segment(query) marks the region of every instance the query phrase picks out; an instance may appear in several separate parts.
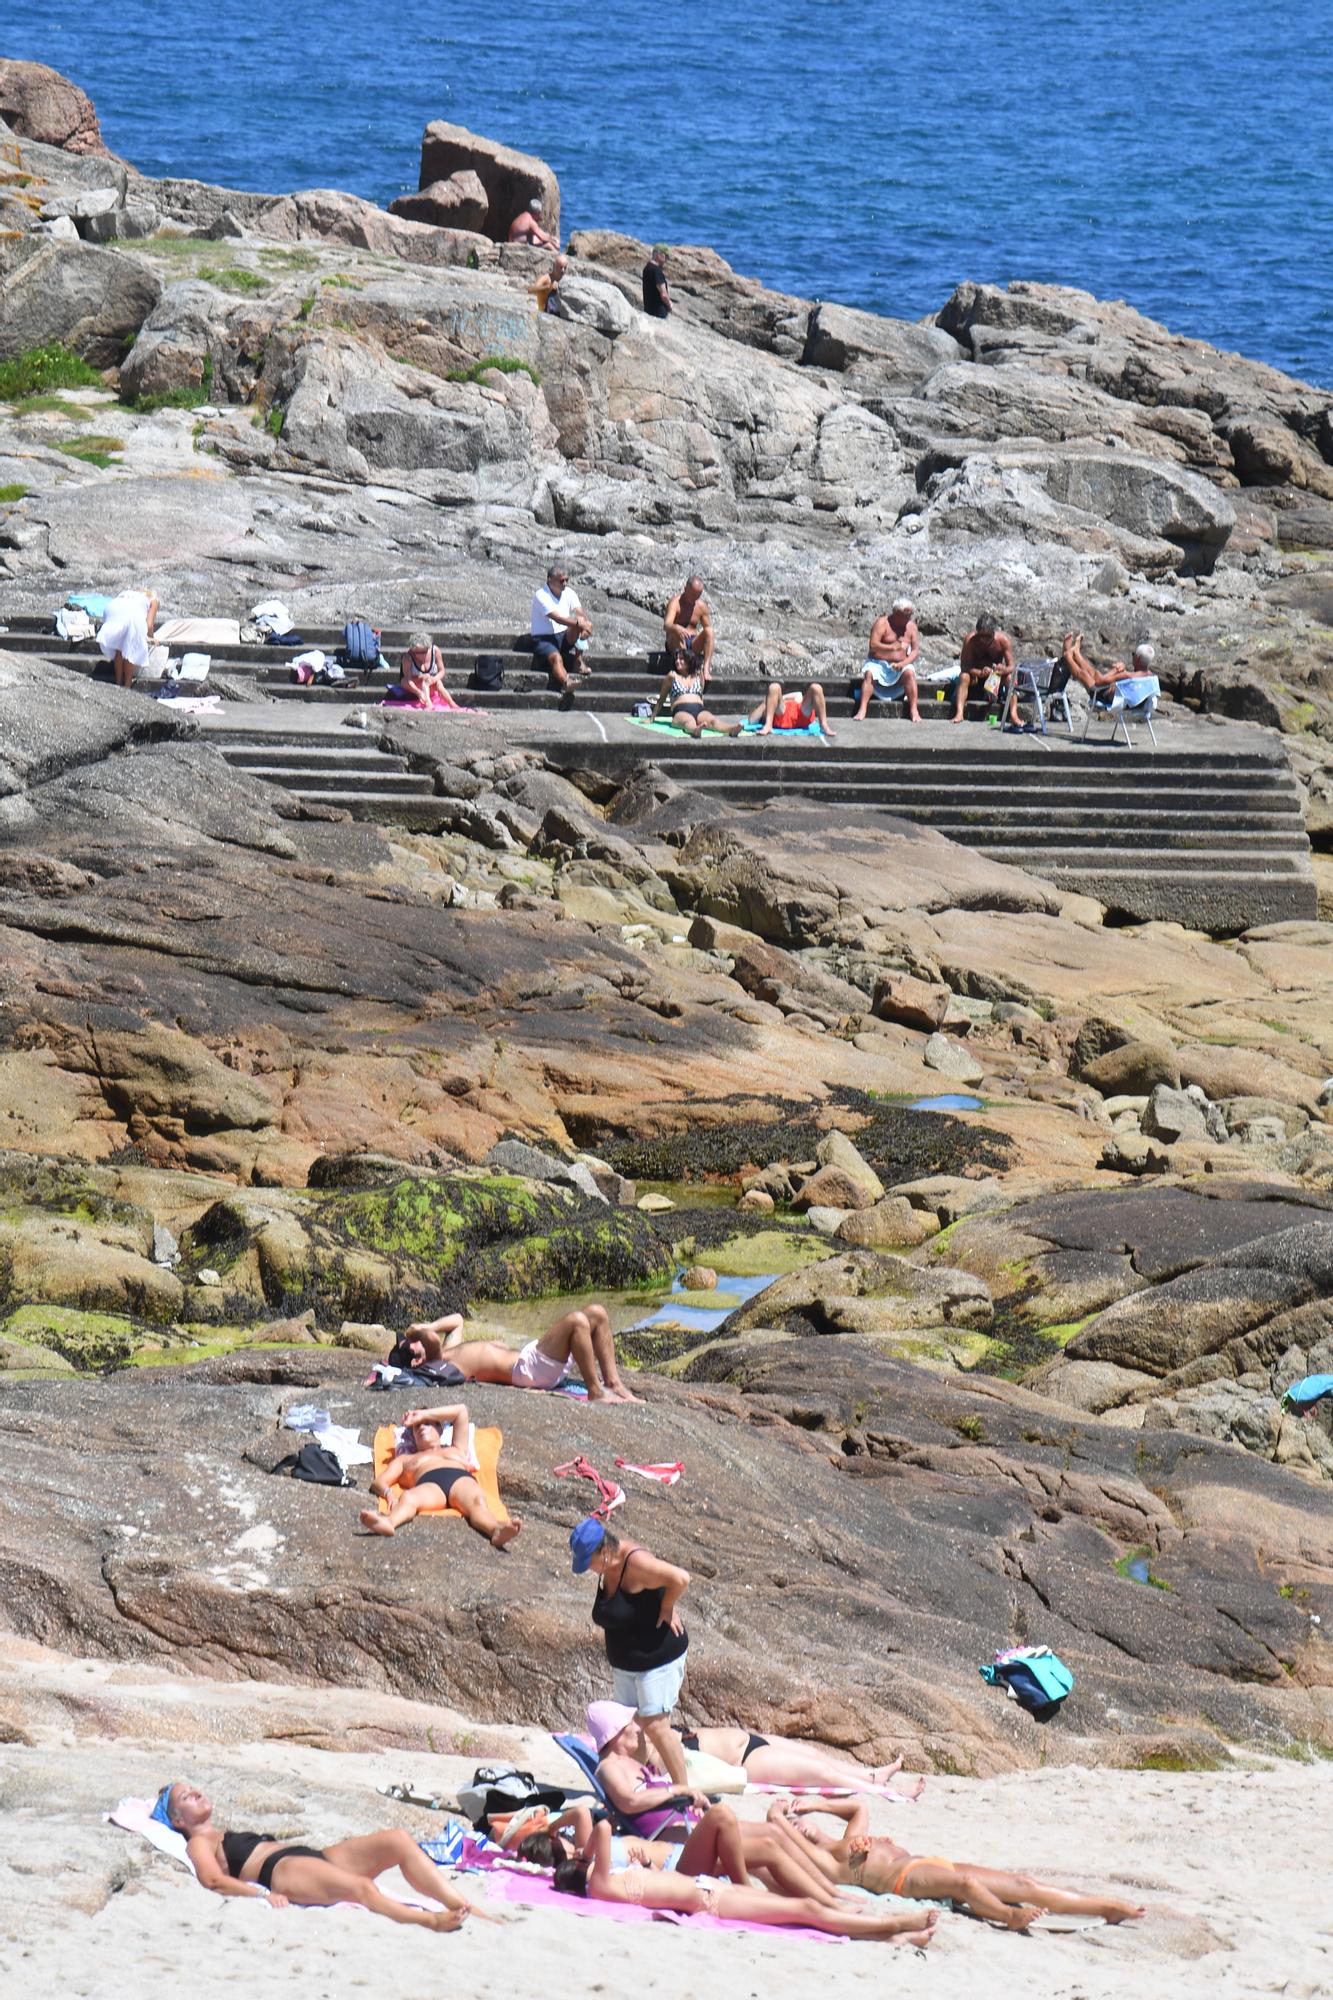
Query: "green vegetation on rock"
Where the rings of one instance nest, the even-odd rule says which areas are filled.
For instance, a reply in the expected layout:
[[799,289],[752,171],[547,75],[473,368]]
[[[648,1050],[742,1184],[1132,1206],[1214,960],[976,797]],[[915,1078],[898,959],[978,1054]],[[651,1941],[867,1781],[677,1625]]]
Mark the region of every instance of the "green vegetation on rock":
[[59,442],[56,448],[77,459],[101,469],[108,469],[123,451],[123,441],[114,437],[95,435],[75,440]]
[[527,374],[535,385],[540,385],[540,376],[537,370],[525,360],[516,357],[488,355],[465,369],[449,371],[444,379],[460,383],[480,383],[488,372],[508,374],[521,372]]
[[27,495],[29,488],[23,485],[15,483],[0,486],[0,504],[8,504],[20,501]]
[[58,341],[27,349],[16,358],[0,363],[0,399],[11,401],[64,388],[102,386],[102,377],[77,355]]

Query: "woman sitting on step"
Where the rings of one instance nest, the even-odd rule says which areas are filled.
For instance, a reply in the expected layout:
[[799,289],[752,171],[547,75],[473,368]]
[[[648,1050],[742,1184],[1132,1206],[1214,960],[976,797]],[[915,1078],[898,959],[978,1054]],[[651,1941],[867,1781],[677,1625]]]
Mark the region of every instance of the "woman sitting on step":
[[429,634],[418,632],[411,635],[407,651],[403,654],[399,671],[399,686],[402,706],[461,712],[458,705],[444,687],[444,664],[442,652],[433,642]]

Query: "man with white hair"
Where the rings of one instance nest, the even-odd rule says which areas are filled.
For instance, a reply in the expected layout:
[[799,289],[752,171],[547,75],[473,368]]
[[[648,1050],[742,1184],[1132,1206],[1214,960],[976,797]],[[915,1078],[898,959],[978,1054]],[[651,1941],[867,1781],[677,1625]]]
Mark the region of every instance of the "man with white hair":
[[1104,669],[1097,669],[1082,651],[1082,632],[1065,634],[1062,646],[1061,661],[1068,668],[1070,678],[1077,680],[1095,701],[1104,690],[1113,688],[1118,681],[1155,675],[1155,649],[1150,642],[1140,642],[1135,648],[1130,666],[1117,659]]
[[560,248],[558,237],[552,235],[541,225],[542,205],[540,198],[534,197],[522,211],[512,220],[508,233],[508,242],[513,243],[526,243],[558,252]]
[[576,593],[568,586],[568,576],[561,564],[553,564],[547,573],[545,585],[538,588],[532,599],[531,631],[535,660],[548,671],[550,688],[560,691],[564,705],[572,705],[574,678],[586,678],[590,672],[584,656],[593,629]]
[[859,705],[853,719],[865,720],[871,699],[902,699],[906,702],[909,722],[920,722],[917,682],[914,665],[920,654],[920,639],[911,601],[901,597],[895,601],[889,613],[880,615],[873,623],[863,673]]

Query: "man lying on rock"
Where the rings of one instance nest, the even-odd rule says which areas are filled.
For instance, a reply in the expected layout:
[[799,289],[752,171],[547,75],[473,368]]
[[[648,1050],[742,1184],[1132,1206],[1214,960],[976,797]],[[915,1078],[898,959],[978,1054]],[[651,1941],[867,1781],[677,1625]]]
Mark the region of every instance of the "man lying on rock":
[[[563,1315],[546,1333],[516,1351],[499,1341],[463,1341],[464,1318],[459,1314],[448,1314],[432,1322],[411,1324],[390,1355],[407,1354],[411,1365],[443,1359],[459,1371],[459,1379],[544,1391],[556,1390],[577,1371],[582,1374],[590,1401],[642,1402],[628,1390],[619,1372],[609,1315],[598,1301]],[[433,1419],[439,1412],[408,1412],[404,1422]]]
[[[1112,1924],[1144,1916],[1144,1907],[1103,1896],[1088,1896],[1062,1890],[1017,1873],[933,1857],[914,1856],[887,1836],[870,1837],[868,1808],[861,1802],[825,1800],[797,1802],[778,1798],[769,1809],[769,1818],[798,1824],[829,1883],[857,1886],[873,1893],[952,1902],[960,1910],[1011,1929],[1026,1930],[1042,1913],[1093,1916]],[[845,1822],[844,1832],[835,1837],[814,1828],[804,1816],[820,1812]]]
[[[428,1413],[414,1413],[404,1428],[404,1446],[371,1483],[369,1491],[392,1502],[387,1514],[370,1508],[360,1511],[360,1522],[370,1533],[391,1536],[421,1513],[442,1512],[452,1508],[497,1550],[506,1548],[521,1532],[522,1521],[500,1522],[492,1512],[469,1463],[468,1444],[470,1421],[467,1406],[459,1404]],[[450,1426],[454,1443],[443,1444],[443,1426]]]

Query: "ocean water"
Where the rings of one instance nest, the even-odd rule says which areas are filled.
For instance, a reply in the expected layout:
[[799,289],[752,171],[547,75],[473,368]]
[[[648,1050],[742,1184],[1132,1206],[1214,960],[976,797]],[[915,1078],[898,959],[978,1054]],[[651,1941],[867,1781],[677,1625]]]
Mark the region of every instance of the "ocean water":
[[116,7],[57,0],[9,0],[0,24],[0,53],[48,62],[78,80],[96,101],[107,142],[142,169],[274,192],[330,184],[382,201],[416,185],[421,128],[440,116],[546,157],[561,176],[564,228],[599,226],[718,248],[736,267],[778,288],[915,318],[937,310],[959,280],[1044,279],[1124,299],[1168,325],[1333,387],[1333,327],[1326,301],[1333,244],[1333,45],[1329,0],[1287,0],[1276,10],[1230,0],[796,0],[507,0],[401,0],[381,8],[359,0],[120,0]]

